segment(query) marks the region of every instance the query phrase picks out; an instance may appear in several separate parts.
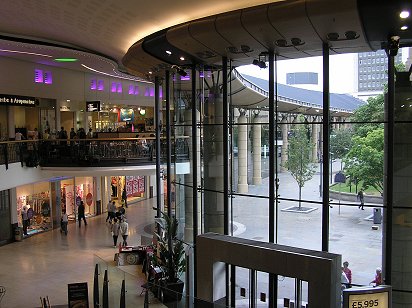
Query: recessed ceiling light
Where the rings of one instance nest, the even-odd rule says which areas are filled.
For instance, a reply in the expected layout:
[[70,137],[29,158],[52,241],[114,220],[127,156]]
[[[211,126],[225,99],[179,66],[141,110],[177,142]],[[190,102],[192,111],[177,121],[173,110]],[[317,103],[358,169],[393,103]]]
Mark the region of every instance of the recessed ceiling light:
[[70,102],[70,99],[65,100],[68,102]]
[[406,11],[402,11],[399,16],[404,19],[409,17],[410,13],[411,12],[404,10]]
[[408,26],[403,26],[402,25],[401,30],[407,30],[408,28]]
[[173,54],[172,53],[171,51],[167,50],[166,49],[166,53],[169,55]]
[[152,71],[147,72],[150,74],[152,74]]
[[185,59],[182,55],[180,58],[181,61],[184,61]]
[[59,62],[75,62],[79,60],[75,58],[74,58],[55,58],[54,61]]

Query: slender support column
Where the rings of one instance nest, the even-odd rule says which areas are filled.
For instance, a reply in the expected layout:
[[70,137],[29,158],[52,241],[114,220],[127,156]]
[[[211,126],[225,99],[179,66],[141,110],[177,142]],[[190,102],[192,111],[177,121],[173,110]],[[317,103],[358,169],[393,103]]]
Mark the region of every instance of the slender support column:
[[14,106],[7,106],[7,122],[8,138],[10,139],[14,139],[15,137],[15,125]]
[[[198,233],[199,212],[198,206],[199,202],[198,185],[199,187],[198,178],[198,164],[200,161],[200,135],[198,132],[197,123],[200,117],[197,106],[196,83],[196,68],[193,64],[192,69],[192,85],[191,83],[192,91],[191,95],[192,107],[192,113],[191,124],[192,136],[191,140],[192,144],[192,182],[193,187],[192,191],[193,207],[193,255],[193,268],[196,269],[197,265],[197,247],[196,242]],[[193,297],[196,298],[197,296],[197,272],[195,269],[193,272]],[[203,97],[204,94],[202,90],[201,96]]]
[[329,48],[328,43],[323,43],[323,126],[323,169],[323,173],[322,177],[323,185],[323,192],[322,201],[323,205],[322,210],[322,251],[328,252],[329,248],[329,241],[328,239],[329,233],[329,163],[330,158],[329,151],[329,138],[330,116],[329,108],[330,108],[329,80]]
[[160,168],[161,161],[160,152],[161,154],[160,147],[161,147],[160,138],[161,133],[160,124],[161,120],[160,115],[161,115],[160,111],[161,107],[160,104],[159,77],[155,77],[155,111],[154,109],[155,117],[156,135],[155,146],[156,156],[155,154],[156,160],[156,200],[156,216],[161,218],[161,200],[162,196],[161,191],[161,166]]
[[[384,236],[384,264],[384,274],[385,284],[391,285],[394,281],[392,281],[392,269],[393,239],[393,208],[394,192],[393,188],[394,172],[394,135],[395,123],[394,119],[395,99],[395,55],[393,55],[392,51],[388,51],[388,87],[386,113],[387,120],[386,131],[386,147],[385,172],[386,174],[384,202],[385,209],[384,214],[385,223]],[[399,267],[400,260],[405,257],[404,253],[395,252],[400,255],[398,255],[397,267]],[[405,235],[398,231],[397,236]],[[397,136],[397,140],[401,140],[402,136]],[[398,242],[399,247],[405,245]],[[404,138],[404,140],[408,140],[410,137]],[[404,148],[403,144],[400,148]],[[397,276],[401,276],[400,272]]]
[[261,125],[259,124],[261,119],[259,115],[260,114],[256,114],[254,118],[253,135],[253,185],[259,185],[262,183],[261,170]]
[[223,122],[222,120],[223,128],[223,158],[224,168],[223,172],[224,184],[224,221],[224,234],[227,235],[229,234],[229,178],[229,124],[228,85],[228,60],[225,56],[222,59],[222,72],[223,76],[222,80],[223,100]]
[[282,140],[281,153],[281,172],[285,172],[287,171],[287,167],[286,169],[285,164],[287,160],[288,154],[287,155],[288,143],[288,130],[287,117],[285,114],[282,118],[281,123]]
[[239,109],[240,115],[238,119],[238,178],[238,193],[248,193],[247,172],[247,143],[248,139],[247,134],[247,130],[248,126],[245,124],[247,123],[246,112],[244,109]]
[[[269,60],[269,101],[268,99],[269,107],[269,180],[269,235],[268,233],[270,243],[275,243],[275,239],[277,239],[277,232],[275,235],[275,227],[277,228],[277,224],[275,225],[275,218],[277,222],[277,217],[275,209],[277,210],[276,197],[277,190],[275,188],[277,177],[277,146],[275,142],[276,135],[275,134],[277,122],[277,97],[277,87],[275,83],[275,74],[277,73],[274,66],[276,62],[273,50],[268,52]],[[269,288],[269,308],[277,307],[277,275],[269,274],[268,282]],[[275,93],[276,95],[276,102],[275,99]]]
[[[318,125],[314,123],[312,124],[311,141],[313,145],[312,154],[312,161],[316,163],[318,162],[318,144],[319,146],[318,137]],[[315,115],[312,119],[313,122],[316,122],[317,118]]]
[[[167,164],[166,168],[167,172],[167,179],[166,183],[167,191],[166,193],[167,197],[167,215],[171,218],[172,212],[171,204],[172,206],[171,197],[171,141],[172,143],[171,134],[170,108],[170,76],[169,71],[165,71],[165,89],[166,111],[166,141],[167,139],[166,146],[166,160]],[[169,246],[171,248],[171,242]]]

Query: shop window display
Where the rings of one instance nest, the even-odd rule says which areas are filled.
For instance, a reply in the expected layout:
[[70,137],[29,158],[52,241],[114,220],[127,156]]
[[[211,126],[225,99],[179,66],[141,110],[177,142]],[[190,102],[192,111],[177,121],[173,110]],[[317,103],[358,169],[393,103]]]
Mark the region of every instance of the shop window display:
[[17,214],[18,222],[19,226],[23,226],[22,216],[23,208],[25,207],[27,211],[28,224],[27,231],[28,235],[33,234],[40,232],[51,230],[52,228],[51,210],[50,201],[49,191],[36,192],[38,193],[24,194],[18,195],[17,200]]

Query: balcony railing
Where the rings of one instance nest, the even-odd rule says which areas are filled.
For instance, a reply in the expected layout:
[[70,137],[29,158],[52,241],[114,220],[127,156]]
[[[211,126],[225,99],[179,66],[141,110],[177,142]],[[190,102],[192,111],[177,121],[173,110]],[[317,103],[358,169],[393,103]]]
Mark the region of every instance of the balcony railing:
[[[118,138],[116,139],[86,139],[36,140],[14,141],[0,142],[0,164],[5,165],[8,169],[8,164],[12,163],[21,162],[22,166],[31,167],[67,167],[90,166],[117,166],[154,164],[155,160],[155,138]],[[174,138],[175,142],[171,141],[172,149],[172,162],[185,161],[189,159],[188,137],[182,136]],[[166,139],[161,138],[161,156],[162,164],[166,160]]]

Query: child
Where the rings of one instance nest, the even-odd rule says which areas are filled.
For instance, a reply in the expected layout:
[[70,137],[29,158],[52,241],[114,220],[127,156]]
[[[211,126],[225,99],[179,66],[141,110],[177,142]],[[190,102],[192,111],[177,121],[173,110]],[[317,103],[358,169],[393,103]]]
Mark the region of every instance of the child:
[[114,218],[113,223],[111,227],[111,231],[113,238],[113,242],[114,246],[112,247],[116,247],[117,245],[117,241],[119,233],[120,227],[119,223],[117,219],[118,218]]
[[61,232],[64,232],[66,236],[67,234],[68,216],[65,209],[62,210],[61,223]]

